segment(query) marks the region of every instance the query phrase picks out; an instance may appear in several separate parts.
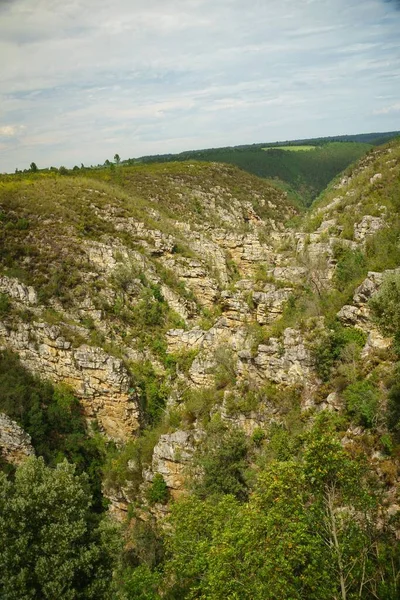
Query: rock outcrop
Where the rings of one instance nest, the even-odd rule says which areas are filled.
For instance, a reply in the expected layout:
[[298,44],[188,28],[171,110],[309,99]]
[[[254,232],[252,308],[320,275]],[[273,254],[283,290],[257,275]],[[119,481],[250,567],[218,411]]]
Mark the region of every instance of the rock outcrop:
[[61,333],[60,326],[52,326],[42,322],[28,324],[20,322],[11,328],[0,322],[0,345],[18,353],[22,364],[34,373],[52,381],[69,385],[82,403],[88,418],[97,420],[101,429],[111,438],[117,441],[125,441],[139,429],[140,419],[138,401],[132,388],[129,375],[120,359],[110,356],[101,349],[83,344],[76,349]]
[[16,423],[6,415],[0,412],[0,457],[6,462],[14,465],[18,465],[25,459],[30,456],[34,455],[34,450],[32,446],[30,436]]
[[153,454],[151,469],[144,471],[144,480],[150,483],[153,479],[155,473],[160,473],[163,477],[166,484],[173,498],[176,498],[183,493],[184,489],[185,478],[188,474],[187,471],[191,463],[196,444],[201,436],[200,432],[178,430],[173,433],[161,435],[159,440],[154,449]]

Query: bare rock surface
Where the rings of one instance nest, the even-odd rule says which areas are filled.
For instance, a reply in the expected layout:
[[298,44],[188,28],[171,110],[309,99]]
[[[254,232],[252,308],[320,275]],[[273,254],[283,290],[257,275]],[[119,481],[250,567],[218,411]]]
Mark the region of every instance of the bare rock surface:
[[20,464],[25,459],[30,456],[34,455],[34,450],[32,446],[30,436],[15,422],[6,415],[0,412],[0,456],[7,462],[16,465]]
[[3,324],[0,328],[0,344],[18,353],[21,361],[30,371],[54,382],[68,384],[82,402],[87,418],[97,418],[100,426],[108,436],[118,441],[126,440],[138,429],[140,420],[138,402],[134,393],[130,391],[131,384],[129,376],[121,360],[109,355],[100,348],[84,345],[76,348],[62,335],[59,327],[37,322],[30,324],[20,323],[14,328],[9,328]]

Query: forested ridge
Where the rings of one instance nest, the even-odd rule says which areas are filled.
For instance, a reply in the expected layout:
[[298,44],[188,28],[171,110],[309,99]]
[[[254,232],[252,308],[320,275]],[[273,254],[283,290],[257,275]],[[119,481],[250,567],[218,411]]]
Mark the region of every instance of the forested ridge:
[[229,165],[189,161],[86,170],[19,173],[0,177],[0,597],[8,600],[96,598],[130,600],[184,599],[397,600],[400,588],[399,505],[400,411],[400,143],[396,140],[370,150],[343,172],[326,145],[311,151],[256,150],[282,161],[319,152],[330,165],[324,172],[330,183],[309,210],[303,213],[280,188]]

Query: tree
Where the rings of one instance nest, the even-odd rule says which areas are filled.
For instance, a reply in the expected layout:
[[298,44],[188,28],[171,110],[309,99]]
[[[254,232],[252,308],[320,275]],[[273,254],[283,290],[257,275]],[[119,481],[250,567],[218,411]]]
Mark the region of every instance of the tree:
[[119,155],[116,153],[114,156],[114,160],[117,165],[121,164],[120,163],[120,159],[121,160]]
[[46,466],[42,458],[31,457],[16,469],[15,481],[8,480],[4,474],[0,473],[0,596],[8,600],[51,599],[57,598],[65,600],[98,598],[109,599],[113,562],[112,556],[115,551],[112,533],[106,536],[100,527],[96,526],[90,511],[91,498],[87,491],[85,477],[74,475],[74,467],[65,461],[53,469]]
[[32,172],[36,172],[38,171],[38,167],[37,167],[36,163],[32,162],[30,165],[30,171]]
[[248,444],[244,432],[238,429],[228,430],[223,426],[217,423],[210,432],[195,460],[202,474],[197,480],[194,486],[195,493],[200,497],[205,498],[212,495],[230,494],[241,500],[245,500],[248,492],[246,478]]
[[211,598],[215,600],[239,598],[243,600],[275,600],[280,597],[298,600],[348,600],[358,598],[398,599],[399,549],[393,531],[386,527],[384,513],[378,514],[379,489],[374,480],[367,477],[368,470],[348,454],[322,419],[304,438],[305,445],[300,456],[286,460],[271,462],[259,475],[257,484],[247,503],[240,503],[231,495],[209,497],[203,500],[194,497],[177,502],[172,508],[171,526],[166,535],[167,556],[165,587],[172,586],[170,598]]

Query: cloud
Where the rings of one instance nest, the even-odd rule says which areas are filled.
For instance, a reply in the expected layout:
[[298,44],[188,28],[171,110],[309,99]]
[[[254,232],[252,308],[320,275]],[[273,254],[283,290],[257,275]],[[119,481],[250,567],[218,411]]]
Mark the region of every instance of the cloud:
[[379,115],[387,115],[387,114],[400,112],[400,101],[396,103],[379,109],[374,110],[374,114]]
[[382,127],[396,130],[396,110],[387,111],[378,96],[394,99],[385,102],[393,104],[400,95],[400,14],[382,0],[329,1],[267,0],[246,5],[240,0],[117,0],[112,4],[107,0],[16,0],[4,3],[0,0],[1,17],[0,26],[0,170],[29,165],[32,160],[43,165],[103,162],[107,155],[136,156],[145,153],[171,152],[200,147],[374,130]]
[[14,137],[20,134],[25,128],[24,126],[18,125],[3,125],[5,126],[0,126],[0,137]]

